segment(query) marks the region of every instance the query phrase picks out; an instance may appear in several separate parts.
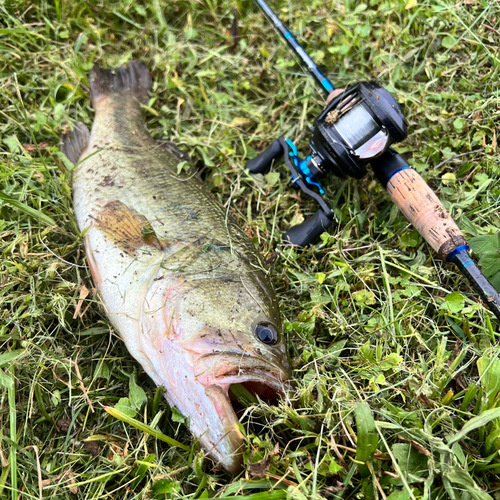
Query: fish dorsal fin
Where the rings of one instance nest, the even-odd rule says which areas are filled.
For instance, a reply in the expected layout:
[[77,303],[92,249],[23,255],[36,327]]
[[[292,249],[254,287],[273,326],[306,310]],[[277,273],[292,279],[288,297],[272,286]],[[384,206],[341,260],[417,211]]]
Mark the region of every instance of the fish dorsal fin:
[[82,122],[75,122],[73,130],[61,136],[60,145],[61,150],[73,164],[77,163],[83,152],[88,146],[90,138],[90,133],[88,128]]
[[93,107],[99,101],[111,95],[129,93],[142,102],[147,98],[148,93],[151,89],[152,83],[147,66],[141,61],[132,61],[126,65],[115,70],[105,69],[95,65],[91,71],[90,77],[91,100]]
[[137,250],[146,246],[162,251],[167,250],[167,244],[165,240],[159,238],[149,222],[147,218],[118,200],[114,200],[107,203],[99,212],[95,220],[94,226],[104,232],[129,254],[135,255]]

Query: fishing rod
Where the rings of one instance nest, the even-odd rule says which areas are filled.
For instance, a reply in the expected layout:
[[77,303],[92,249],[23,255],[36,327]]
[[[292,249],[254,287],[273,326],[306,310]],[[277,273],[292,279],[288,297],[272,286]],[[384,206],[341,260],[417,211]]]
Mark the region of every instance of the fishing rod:
[[[469,281],[474,289],[500,321],[500,296],[470,257],[466,238],[434,192],[421,177],[391,145],[407,138],[407,123],[398,102],[381,84],[372,81],[358,83],[333,97],[313,123],[310,143],[311,153],[304,159],[300,158],[296,147],[292,141],[283,137],[278,138],[265,150],[245,165],[251,173],[265,173],[282,156],[292,176],[292,185],[317,201],[320,208],[315,214],[300,224],[292,227],[284,234],[284,241],[299,246],[305,246],[311,243],[334,222],[334,213],[328,202],[324,199],[325,191],[318,181],[331,173],[339,177],[352,177],[360,179],[367,173],[366,166],[371,165],[376,177],[408,220],[444,261],[454,263]],[[335,87],[322,72],[275,13],[264,0],[255,0],[271,24],[280,32],[290,49],[301,61],[324,92],[329,95]]]
[[279,18],[272,10],[264,0],[255,0],[256,2],[270,22],[282,35],[292,51],[297,55],[313,77],[327,95],[336,88],[332,84],[301,46],[295,38],[286,27]]

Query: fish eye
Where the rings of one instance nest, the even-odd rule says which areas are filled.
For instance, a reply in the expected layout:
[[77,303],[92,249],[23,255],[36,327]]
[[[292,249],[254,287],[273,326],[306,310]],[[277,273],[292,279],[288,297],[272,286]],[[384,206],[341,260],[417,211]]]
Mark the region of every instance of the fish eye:
[[265,344],[270,345],[275,345],[278,341],[278,333],[275,327],[271,324],[265,323],[261,323],[256,326],[255,330],[255,334],[258,340]]

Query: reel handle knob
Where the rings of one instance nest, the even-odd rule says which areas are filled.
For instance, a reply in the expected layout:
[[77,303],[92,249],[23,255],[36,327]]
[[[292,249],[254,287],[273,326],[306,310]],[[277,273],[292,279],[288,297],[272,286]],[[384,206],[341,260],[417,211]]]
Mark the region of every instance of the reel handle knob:
[[299,246],[304,247],[311,243],[324,232],[327,228],[331,226],[333,221],[322,209],[319,209],[313,216],[301,223],[290,228],[285,234],[283,238],[284,242]]
[[283,147],[280,140],[275,140],[268,148],[254,158],[250,160],[246,163],[245,168],[249,169],[251,174],[263,174],[270,169],[274,161],[282,156],[284,152]]

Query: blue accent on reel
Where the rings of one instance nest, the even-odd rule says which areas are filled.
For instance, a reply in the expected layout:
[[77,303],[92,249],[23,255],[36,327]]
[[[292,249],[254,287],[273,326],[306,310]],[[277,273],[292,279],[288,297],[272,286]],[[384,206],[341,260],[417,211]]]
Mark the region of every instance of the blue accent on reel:
[[[458,254],[463,252],[468,253],[469,248],[467,245],[463,245],[456,248],[449,253],[446,260],[449,262],[451,262],[454,256]],[[473,262],[474,261],[468,262],[467,261],[467,265],[471,265],[469,264]]]
[[308,161],[313,157],[309,156],[304,160],[302,160],[298,166],[304,178],[308,183],[317,187],[320,193],[324,196],[325,192],[319,183],[313,181],[314,177],[307,164],[309,162]]
[[292,151],[288,154],[293,157],[293,156],[298,158],[298,152],[296,147],[292,141],[288,139],[286,139],[286,142],[290,147]]
[[299,166],[300,169],[303,174],[307,177],[313,178],[313,175],[310,170],[307,164],[307,163],[311,158],[311,156],[309,156],[304,160],[302,160]]
[[[300,160],[298,156],[298,152],[296,147],[292,141],[286,138],[286,142],[291,150],[289,153],[293,160],[295,165],[300,171],[304,180],[309,184],[317,187],[320,193],[320,194],[324,195],[325,193],[324,189],[322,188],[320,184],[314,181],[314,177],[307,164],[312,157],[308,156],[305,160]],[[293,180],[295,181],[293,174],[292,176]]]

